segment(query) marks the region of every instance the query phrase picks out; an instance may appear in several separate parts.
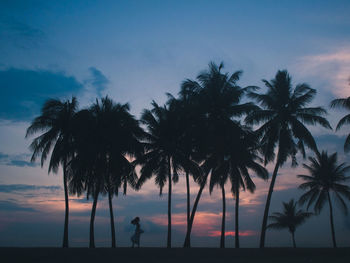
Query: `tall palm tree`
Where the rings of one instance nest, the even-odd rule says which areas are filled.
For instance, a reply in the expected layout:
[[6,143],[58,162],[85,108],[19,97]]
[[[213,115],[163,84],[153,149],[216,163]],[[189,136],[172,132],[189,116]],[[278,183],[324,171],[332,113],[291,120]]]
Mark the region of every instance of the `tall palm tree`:
[[[262,162],[262,159],[258,156],[259,144],[258,137],[247,127],[242,126],[238,123],[230,121],[229,126],[224,129],[227,133],[227,136],[223,136],[223,143],[215,153],[207,159],[216,158],[214,167],[211,172],[210,189],[211,192],[213,187],[216,183],[221,186],[223,197],[223,207],[225,207],[225,198],[224,185],[229,177],[232,186],[231,189],[235,199],[235,247],[239,249],[239,194],[241,189],[244,190],[246,189],[253,193],[256,187],[250,176],[249,169],[256,173],[257,176],[263,179],[268,179],[268,171],[258,162]],[[225,227],[224,223],[225,213],[225,209],[223,209],[223,216],[221,238],[221,247],[224,247],[225,233]]]
[[269,216],[269,219],[274,222],[269,224],[267,227],[273,229],[282,229],[287,228],[291,234],[292,237],[293,247],[296,248],[295,236],[295,232],[297,227],[305,222],[308,217],[312,216],[312,213],[306,212],[302,210],[297,210],[297,203],[293,200],[295,199],[291,199],[288,203],[283,202],[283,211],[282,213],[276,212],[271,216]]
[[304,164],[303,167],[309,171],[309,175],[299,175],[297,176],[307,182],[300,185],[299,188],[308,191],[301,196],[299,201],[302,205],[307,202],[307,209],[314,204],[314,209],[316,213],[320,213],[326,202],[328,201],[330,213],[330,221],[333,245],[336,248],[336,242],[333,218],[333,209],[331,199],[331,193],[333,193],[334,198],[338,200],[344,213],[347,213],[347,207],[344,198],[350,200],[350,187],[345,184],[350,178],[345,174],[350,170],[350,166],[346,166],[346,163],[337,164],[337,152],[329,155],[324,151],[321,153],[317,153],[316,158],[312,157],[309,157],[310,165]]
[[[177,129],[179,129],[178,148],[183,154],[186,160],[192,160],[192,168],[185,165],[187,164],[182,164],[182,169],[185,174],[186,186],[186,199],[187,229],[189,226],[191,209],[190,206],[190,176],[192,176],[195,183],[202,172],[197,162],[201,160],[201,159],[195,151],[196,132],[198,132],[198,120],[197,122],[198,114],[198,108],[194,103],[195,101],[191,98],[192,92],[188,91],[183,91],[185,92],[179,94],[179,98],[176,98],[170,94],[167,94],[169,98],[167,102],[168,107],[175,111],[175,113],[178,117]],[[195,170],[193,173],[193,168]]]
[[[78,113],[76,141],[76,155],[72,163],[72,171],[76,170],[77,175],[81,174],[84,182],[88,197],[91,194],[94,199],[90,225],[90,247],[94,247],[94,220],[98,197],[100,193],[108,195],[108,199],[110,215],[111,226],[112,248],[116,247],[115,228],[112,201],[113,196],[118,194],[118,189],[122,187],[124,195],[126,193],[127,185],[136,186],[137,177],[133,165],[128,157],[136,156],[142,152],[143,148],[138,138],[143,135],[143,130],[139,127],[138,123],[130,113],[128,104],[117,104],[107,97],[105,97],[93,104],[88,110],[84,110]],[[73,180],[72,185],[77,184]]]
[[76,98],[74,97],[70,100],[63,101],[55,99],[48,99],[44,104],[41,110],[41,115],[35,118],[27,129],[26,138],[38,132],[42,132],[42,134],[34,139],[29,148],[34,152],[30,161],[34,162],[40,154],[41,156],[41,165],[42,167],[52,149],[50,160],[48,173],[52,172],[56,173],[60,165],[62,165],[63,171],[63,179],[65,202],[65,215],[63,241],[63,247],[68,248],[68,229],[69,207],[68,188],[67,183],[68,181],[67,166],[72,157],[74,152],[72,148],[72,122],[76,113],[78,104]]
[[107,172],[107,156],[104,150],[104,145],[99,141],[101,136],[101,130],[98,124],[99,117],[90,108],[79,111],[76,115],[74,127],[74,146],[75,154],[69,166],[71,173],[75,175],[71,177],[70,184],[70,189],[72,193],[76,193],[79,195],[85,192],[88,200],[92,196],[93,202],[90,219],[90,229],[89,248],[95,248],[94,229],[94,223],[98,199],[100,194],[105,192],[105,180]]
[[178,170],[182,169],[186,170],[187,169],[193,172],[199,171],[197,165],[184,154],[179,146],[179,140],[181,139],[182,131],[179,127],[179,117],[176,111],[172,108],[172,104],[163,106],[159,106],[156,102],[152,101],[153,110],[144,110],[140,121],[147,127],[148,132],[145,138],[144,146],[146,153],[137,159],[135,163],[142,165],[140,177],[138,183],[138,188],[140,188],[144,182],[152,177],[152,175],[155,175],[155,181],[160,189],[160,196],[162,193],[163,188],[167,182],[168,184],[168,223],[167,246],[169,249],[171,246],[171,212],[172,182],[176,183],[178,180]]
[[[318,150],[313,136],[304,124],[313,125],[318,124],[326,128],[331,129],[329,122],[323,117],[327,111],[320,107],[305,107],[314,99],[317,90],[310,88],[306,83],[298,84],[293,90],[292,85],[291,78],[287,71],[277,71],[275,78],[270,81],[264,80],[263,81],[268,90],[265,94],[261,94],[251,91],[248,96],[258,101],[263,108],[252,112],[246,117],[246,124],[262,124],[257,131],[261,138],[261,142],[263,146],[263,152],[265,160],[265,164],[275,159],[275,167],[272,176],[265,207],[261,231],[260,244],[261,249],[265,246],[265,236],[270,204],[273,191],[279,167],[283,165],[290,156],[293,166],[297,166],[296,155],[299,150],[305,159],[305,145],[314,151]],[[276,147],[278,149],[276,159],[275,152]]]
[[[192,80],[187,80],[182,83],[180,94],[186,94],[194,101],[193,105],[197,107],[196,113],[199,115],[195,117],[197,127],[195,130],[196,146],[195,152],[199,152],[204,161],[207,156],[217,151],[217,146],[222,139],[221,132],[225,132],[220,127],[225,126],[228,121],[235,117],[239,117],[257,108],[252,103],[239,104],[241,99],[247,90],[236,85],[243,71],[237,71],[232,74],[222,73],[223,64],[217,65],[211,62],[209,65],[209,70],[204,71],[199,74],[196,81]],[[214,158],[203,163],[203,169],[207,171],[197,180],[200,186],[198,193],[193,206],[184,244],[184,247],[189,247],[192,227],[195,215],[200,198],[207,181],[208,175],[215,165]]]
[[[350,110],[350,97],[346,98],[342,98],[336,99],[331,102],[331,108],[343,108],[347,110]],[[336,130],[339,130],[342,126],[346,124],[350,124],[350,114],[346,114],[342,119],[341,118],[337,125]],[[350,133],[349,133],[345,141],[344,146],[344,151],[347,152],[350,150]]]

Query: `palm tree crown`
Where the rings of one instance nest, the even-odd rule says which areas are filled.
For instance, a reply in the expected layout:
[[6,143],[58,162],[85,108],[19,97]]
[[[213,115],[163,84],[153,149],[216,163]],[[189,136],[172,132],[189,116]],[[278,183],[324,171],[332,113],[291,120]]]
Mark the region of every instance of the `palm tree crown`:
[[[349,111],[350,109],[350,97],[346,98],[342,98],[336,99],[331,102],[331,108],[343,108]],[[350,114],[346,114],[342,119],[340,119],[337,125],[336,130],[339,130],[343,125],[350,124]],[[345,152],[348,152],[350,149],[350,133],[349,133],[346,139],[344,144],[344,148]]]

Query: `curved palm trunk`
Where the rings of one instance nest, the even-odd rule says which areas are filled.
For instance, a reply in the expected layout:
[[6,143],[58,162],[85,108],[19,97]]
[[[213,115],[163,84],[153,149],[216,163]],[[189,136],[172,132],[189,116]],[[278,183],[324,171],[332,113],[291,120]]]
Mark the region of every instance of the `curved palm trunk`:
[[90,224],[90,239],[89,248],[95,248],[94,235],[94,223],[96,210],[98,198],[99,192],[99,186],[95,191],[93,203],[91,215]]
[[171,195],[172,189],[171,166],[170,157],[168,157],[168,182],[169,186],[168,191],[168,229],[167,244],[167,248],[171,248]]
[[235,199],[236,197],[235,204],[235,248],[239,248],[240,247],[239,242],[239,187],[236,187],[236,194]]
[[293,247],[296,248],[295,235],[295,233],[293,232],[291,232],[292,237]]
[[334,227],[332,206],[329,192],[327,192],[328,199],[330,212],[330,219],[331,231],[332,235],[333,247],[335,248],[338,246],[336,245],[335,232]]
[[114,215],[113,211],[112,200],[113,196],[111,192],[110,188],[109,186],[108,196],[109,206],[110,214],[111,232],[112,245],[111,246],[112,248],[116,248],[116,241],[115,232]]
[[188,228],[188,227],[190,219],[190,191],[189,178],[189,174],[187,170],[186,173],[186,182],[187,198],[187,230]]
[[68,232],[69,214],[69,199],[68,194],[67,175],[67,171],[66,173],[67,168],[66,161],[64,161],[63,166],[63,182],[64,186],[65,204],[65,220],[64,225],[63,244],[63,248],[68,248]]
[[224,185],[221,186],[222,192],[222,210],[223,208],[222,220],[221,233],[220,248],[225,248],[225,221],[226,209],[225,194],[225,190]]
[[267,221],[268,217],[270,204],[276,178],[279,167],[279,161],[277,161],[275,166],[271,181],[268,194],[264,212],[262,227],[261,231],[260,242],[260,248],[264,248],[265,246],[265,237],[267,225]]
[[187,248],[191,246],[191,242],[190,238],[191,236],[191,232],[195,215],[201,195],[205,186],[205,184],[208,175],[206,175],[206,177],[201,185],[195,200],[192,210],[190,220],[188,225],[185,239],[183,247],[187,247]]

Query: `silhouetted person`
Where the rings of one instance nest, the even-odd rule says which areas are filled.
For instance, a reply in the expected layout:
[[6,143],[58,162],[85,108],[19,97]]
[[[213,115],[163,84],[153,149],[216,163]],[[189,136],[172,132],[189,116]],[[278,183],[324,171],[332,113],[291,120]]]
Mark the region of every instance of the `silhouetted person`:
[[145,232],[140,228],[140,223],[139,225],[140,219],[139,217],[135,217],[131,222],[131,224],[135,225],[136,227],[134,235],[131,238],[132,243],[132,247],[133,249],[136,243],[140,248],[140,235]]

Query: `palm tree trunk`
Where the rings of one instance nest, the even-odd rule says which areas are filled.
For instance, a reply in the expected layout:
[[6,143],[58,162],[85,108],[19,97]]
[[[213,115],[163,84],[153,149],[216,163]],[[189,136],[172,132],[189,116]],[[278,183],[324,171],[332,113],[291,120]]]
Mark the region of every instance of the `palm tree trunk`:
[[188,227],[190,219],[190,192],[189,177],[189,173],[190,172],[186,171],[186,181],[187,197],[187,230],[188,228]]
[[224,185],[221,186],[222,192],[222,210],[223,208],[222,220],[221,233],[220,248],[225,248],[225,217],[226,211],[225,194],[225,190]]
[[327,192],[329,205],[330,213],[330,219],[331,231],[332,235],[333,247],[335,248],[338,246],[336,245],[335,232],[334,228],[333,215],[332,206],[329,192]]
[[64,225],[63,244],[63,248],[68,248],[68,232],[69,214],[69,199],[68,194],[67,175],[67,169],[66,160],[64,160],[63,167],[63,182],[64,186],[65,204],[65,220]]
[[172,183],[171,170],[171,166],[170,157],[168,157],[168,186],[169,184],[168,193],[168,229],[167,244],[167,248],[171,248],[171,201]]
[[110,187],[108,187],[108,194],[109,206],[110,214],[111,232],[112,243],[111,247],[114,248],[116,248],[116,242],[115,231],[114,216],[112,204],[112,200],[113,196],[111,192]]
[[293,247],[296,248],[295,235],[295,233],[293,232],[291,232],[293,244]]
[[98,186],[96,190],[95,188],[95,194],[94,194],[92,210],[91,214],[90,225],[90,241],[89,248],[95,248],[94,235],[94,223],[96,210],[98,198],[99,192],[99,188]]
[[264,213],[262,226],[260,240],[260,248],[264,248],[265,246],[265,237],[267,225],[267,221],[269,212],[269,210],[271,199],[272,194],[279,167],[278,155],[277,154],[277,159],[275,167],[273,173],[270,185],[266,203]]
[[205,186],[205,184],[208,175],[206,175],[201,185],[195,200],[192,210],[190,220],[188,225],[185,239],[183,247],[185,247],[187,248],[191,246],[191,239],[190,241],[191,236],[191,232],[195,215],[198,205],[201,195]]
[[[239,187],[236,186],[236,190],[235,211],[235,248],[239,248],[240,247],[239,242]],[[238,186],[238,183],[237,184]]]

